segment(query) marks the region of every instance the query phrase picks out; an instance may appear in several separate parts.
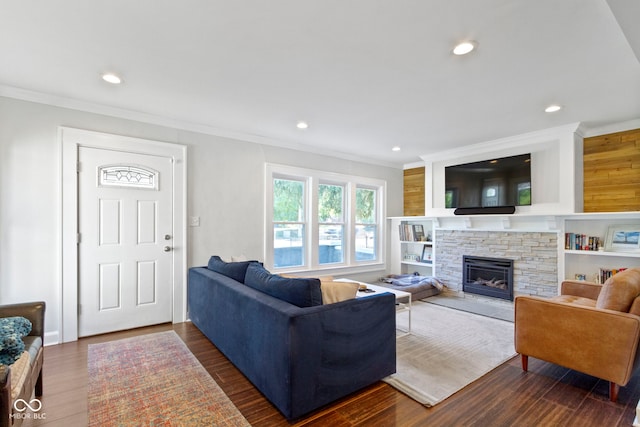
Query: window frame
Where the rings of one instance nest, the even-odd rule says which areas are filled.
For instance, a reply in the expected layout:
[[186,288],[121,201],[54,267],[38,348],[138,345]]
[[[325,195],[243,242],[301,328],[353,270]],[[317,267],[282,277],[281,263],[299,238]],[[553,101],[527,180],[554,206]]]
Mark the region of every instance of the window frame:
[[[270,235],[272,240],[271,248],[273,249],[274,236],[275,225],[301,225],[303,230],[302,237],[302,261],[301,265],[291,266],[290,268],[303,269],[307,267],[307,258],[305,254],[308,250],[309,243],[308,238],[310,227],[308,220],[308,201],[310,198],[310,183],[308,179],[290,175],[279,174],[272,176],[270,183],[271,185],[271,190],[267,197],[271,202],[271,207],[268,213],[271,217],[271,226],[266,235]],[[302,200],[303,206],[302,211],[304,215],[296,221],[291,221],[273,220],[274,202],[273,181],[277,179],[302,183]],[[271,266],[274,269],[273,262],[273,258]]]
[[[265,173],[265,235],[264,254],[265,266],[272,271],[279,273],[306,272],[315,271],[338,273],[373,271],[386,268],[386,181],[380,179],[274,164],[266,164]],[[274,267],[274,245],[273,196],[273,179],[287,179],[305,182],[305,220],[306,228],[302,266]],[[320,184],[327,185],[338,185],[343,187],[343,262],[320,264],[319,253],[319,227],[325,223],[319,221],[319,210],[318,189]],[[376,256],[374,260],[356,261],[355,231],[356,227],[356,188],[366,188],[376,191],[375,222],[378,232],[375,250]]]
[[[319,217],[319,213],[320,203],[319,196],[315,198],[316,208],[317,206],[316,217],[317,222],[315,230],[318,235],[318,243],[316,246],[317,254],[315,257],[317,264],[323,268],[343,265],[347,257],[347,235],[348,237],[347,226],[348,222],[346,216],[347,212],[348,187],[348,183],[331,181],[323,179],[319,179],[316,187],[319,191],[320,186],[333,186],[342,188],[341,222],[322,222]],[[320,230],[321,226],[329,226],[332,225],[339,225],[342,229],[341,243],[342,251],[342,261],[338,262],[330,262],[322,263],[320,259]]]

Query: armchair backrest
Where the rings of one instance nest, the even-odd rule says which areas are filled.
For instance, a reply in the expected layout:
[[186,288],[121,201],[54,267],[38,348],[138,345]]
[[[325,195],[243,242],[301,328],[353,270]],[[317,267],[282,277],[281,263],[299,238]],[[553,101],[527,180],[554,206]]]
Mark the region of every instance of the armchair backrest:
[[634,268],[625,270],[612,276],[604,283],[596,301],[596,308],[606,309],[624,312],[629,312],[633,314],[640,315],[640,268]]

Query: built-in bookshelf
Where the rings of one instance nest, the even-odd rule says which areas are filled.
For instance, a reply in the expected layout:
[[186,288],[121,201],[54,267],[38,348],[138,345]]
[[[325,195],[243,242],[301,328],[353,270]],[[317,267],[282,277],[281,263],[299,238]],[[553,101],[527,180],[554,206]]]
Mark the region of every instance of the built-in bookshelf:
[[392,219],[391,224],[391,252],[392,263],[390,270],[391,274],[412,274],[417,273],[424,276],[430,276],[434,275],[434,262],[435,252],[433,227],[433,223],[431,220],[418,217],[397,217]]
[[564,218],[564,247],[562,260],[563,264],[564,279],[581,280],[586,280],[591,282],[602,283],[612,275],[627,268],[640,268],[640,248],[639,243],[615,244],[615,233],[625,233],[636,236],[635,231],[640,230],[640,216],[636,213],[603,213],[601,214],[577,214]]
[[[601,283],[609,276],[627,268],[640,268],[640,243],[616,244],[611,236],[616,230],[625,230],[632,236],[640,227],[640,212],[621,212],[617,213],[582,213],[558,215],[502,215],[411,217],[389,217],[389,240],[390,254],[388,271],[393,274],[411,274],[417,272],[422,275],[438,276],[438,269],[444,268],[436,261],[442,254],[438,245],[436,231],[446,230],[500,232],[518,233],[527,232],[557,233],[557,252],[551,256],[557,259],[557,284],[564,280],[584,280]],[[546,273],[550,266],[541,259],[529,261],[542,265]],[[423,241],[420,229],[414,225],[421,225],[425,236]],[[432,257],[429,265],[429,253]]]

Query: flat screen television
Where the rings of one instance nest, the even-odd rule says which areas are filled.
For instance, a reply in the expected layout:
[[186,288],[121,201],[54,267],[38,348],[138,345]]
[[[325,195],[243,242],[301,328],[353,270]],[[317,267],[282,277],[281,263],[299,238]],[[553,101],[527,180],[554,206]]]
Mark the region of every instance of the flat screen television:
[[530,154],[519,155],[445,167],[445,208],[475,208],[531,205],[531,158]]

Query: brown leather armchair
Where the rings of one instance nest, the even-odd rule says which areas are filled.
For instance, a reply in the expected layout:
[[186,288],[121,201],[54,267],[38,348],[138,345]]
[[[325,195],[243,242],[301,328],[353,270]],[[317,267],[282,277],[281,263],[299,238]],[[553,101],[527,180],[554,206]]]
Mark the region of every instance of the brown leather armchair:
[[566,281],[561,284],[561,295],[551,298],[519,296],[515,300],[515,349],[521,355],[523,371],[527,371],[530,356],[609,381],[610,400],[616,402],[619,388],[627,384],[640,363],[638,348],[640,337],[640,268],[623,271],[613,276],[602,285],[581,281]]

